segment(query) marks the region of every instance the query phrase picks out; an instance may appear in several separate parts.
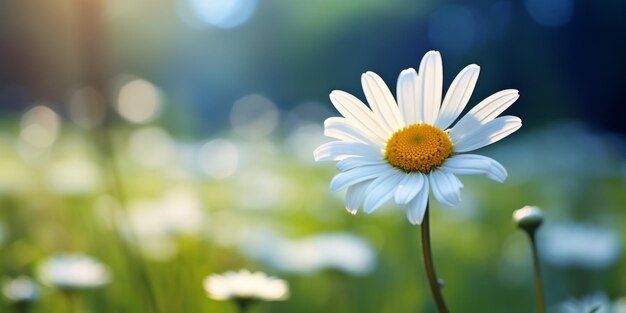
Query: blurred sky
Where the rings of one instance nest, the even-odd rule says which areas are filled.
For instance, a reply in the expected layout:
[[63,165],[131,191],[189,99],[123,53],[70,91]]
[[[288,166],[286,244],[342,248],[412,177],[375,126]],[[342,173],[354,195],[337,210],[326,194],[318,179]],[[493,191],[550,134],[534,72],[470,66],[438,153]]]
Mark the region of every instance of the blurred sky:
[[397,76],[403,68],[417,67],[422,55],[431,48],[443,52],[445,87],[466,64],[481,64],[481,76],[470,105],[501,89],[515,88],[520,90],[521,98],[507,113],[523,117],[526,127],[546,125],[556,120],[573,118],[585,121],[594,128],[624,133],[623,75],[626,70],[626,18],[626,1],[545,0],[497,1],[327,0],[304,1],[262,0],[51,0],[47,1],[0,1],[0,110],[4,118],[17,117],[37,101],[46,101],[63,115],[76,88],[95,85],[109,105],[114,105],[123,82],[132,77],[144,79],[158,87],[166,105],[162,120],[175,133],[196,136],[228,127],[231,108],[237,100],[251,94],[261,94],[285,111],[306,103],[319,103],[330,110],[319,113],[321,117],[334,111],[327,97],[332,89],[343,89],[363,99],[359,74],[368,70],[378,72],[394,90]]

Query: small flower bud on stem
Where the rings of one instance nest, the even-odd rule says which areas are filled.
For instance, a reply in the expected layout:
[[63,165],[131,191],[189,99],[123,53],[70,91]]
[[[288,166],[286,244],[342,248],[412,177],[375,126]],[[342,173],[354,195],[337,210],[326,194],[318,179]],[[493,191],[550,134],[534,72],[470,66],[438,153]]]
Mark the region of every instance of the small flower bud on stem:
[[537,299],[538,313],[545,313],[545,305],[542,278],[536,243],[536,230],[539,228],[543,221],[543,213],[538,207],[526,206],[513,212],[513,220],[518,227],[526,232],[530,240],[535,274],[535,286]]

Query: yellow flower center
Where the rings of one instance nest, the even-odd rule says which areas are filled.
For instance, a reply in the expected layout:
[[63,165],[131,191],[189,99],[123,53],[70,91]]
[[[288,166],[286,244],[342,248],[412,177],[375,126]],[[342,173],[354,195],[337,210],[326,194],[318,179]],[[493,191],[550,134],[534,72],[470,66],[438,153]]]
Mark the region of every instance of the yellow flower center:
[[385,153],[386,160],[393,166],[406,172],[421,172],[426,174],[438,167],[452,154],[453,145],[447,133],[433,126],[426,124],[413,124],[397,131],[392,136],[387,142]]

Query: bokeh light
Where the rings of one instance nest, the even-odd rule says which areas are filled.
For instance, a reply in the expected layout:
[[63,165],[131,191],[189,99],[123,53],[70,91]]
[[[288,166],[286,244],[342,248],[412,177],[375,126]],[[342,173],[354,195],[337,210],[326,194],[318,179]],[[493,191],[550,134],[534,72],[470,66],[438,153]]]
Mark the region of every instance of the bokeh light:
[[60,120],[57,114],[50,108],[44,105],[37,105],[25,113],[22,119],[20,137],[22,141],[36,148],[44,148],[48,147],[54,143],[60,130]]
[[233,175],[237,169],[239,164],[239,152],[237,147],[230,141],[223,139],[217,139],[206,142],[201,148],[198,154],[198,161],[201,168],[205,174],[212,178],[221,179],[227,178]]
[[158,168],[165,167],[172,164],[170,163],[175,156],[175,144],[168,132],[159,127],[146,127],[137,130],[132,133],[128,142],[128,152],[131,158],[137,165],[152,168]]
[[569,22],[572,17],[574,8],[574,2],[571,0],[552,0],[548,1],[538,0],[524,0],[524,6],[532,18],[538,23],[544,26],[555,27],[564,25]]
[[227,29],[236,27],[244,23],[252,17],[256,8],[256,0],[188,0],[190,6],[191,12],[197,20],[191,23],[195,24],[202,23],[220,28]]
[[135,79],[128,82],[120,88],[116,108],[119,114],[128,121],[134,123],[147,123],[157,118],[161,112],[161,106],[162,104],[160,92],[152,83],[142,79]]
[[52,192],[60,194],[71,195],[88,194],[97,190],[100,186],[100,175],[97,165],[87,160],[76,157],[54,162],[48,166],[46,173],[46,180],[48,187]]
[[252,140],[261,138],[270,134],[276,129],[279,118],[279,112],[275,104],[265,97],[257,94],[253,94],[238,99],[233,105],[230,115],[231,124],[234,132],[244,138]]
[[103,123],[106,113],[106,106],[104,102],[104,97],[96,88],[87,86],[79,88],[70,95],[69,104],[69,116],[72,121],[81,127],[89,129],[99,126]]

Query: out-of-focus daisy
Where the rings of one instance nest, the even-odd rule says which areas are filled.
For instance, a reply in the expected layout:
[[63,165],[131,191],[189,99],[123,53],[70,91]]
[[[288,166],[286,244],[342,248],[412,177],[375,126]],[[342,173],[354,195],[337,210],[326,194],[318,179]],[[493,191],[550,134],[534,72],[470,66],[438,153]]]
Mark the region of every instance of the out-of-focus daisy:
[[255,233],[250,239],[245,241],[242,248],[246,254],[284,272],[308,274],[327,269],[331,269],[354,275],[365,275],[373,269],[377,262],[376,253],[371,244],[364,239],[355,235],[347,233],[325,233],[313,235],[299,240],[291,240],[272,234]]
[[613,309],[613,305],[610,301],[606,294],[602,292],[597,292],[592,294],[587,295],[580,299],[571,299],[566,301],[562,303],[558,306],[558,313],[611,313],[615,312]]
[[136,200],[130,203],[130,224],[134,233],[137,237],[142,252],[147,257],[153,260],[161,261],[170,259],[176,255],[178,251],[176,236],[196,236],[207,228],[207,218],[200,200],[194,192],[185,188],[175,188],[167,191],[162,197],[155,199],[146,199]]
[[563,224],[548,225],[539,234],[538,246],[543,257],[549,262],[556,266],[575,267],[593,269],[604,268],[613,264],[618,260],[622,252],[622,243],[618,233],[615,231],[607,228],[603,228],[583,223],[561,223]]
[[24,276],[21,276],[14,279],[9,280],[4,283],[2,290],[3,295],[10,301],[14,303],[31,303],[37,301],[39,297],[39,289],[34,281],[28,277]]
[[41,263],[38,268],[38,278],[46,285],[66,290],[87,289],[91,289],[101,287],[109,283],[110,279],[109,271],[105,265],[93,258],[82,254],[61,254],[50,258]]
[[622,297],[615,302],[615,313],[626,313],[626,297]]
[[281,279],[269,277],[264,273],[260,272],[253,273],[247,270],[241,270],[238,272],[230,271],[220,275],[214,274],[207,277],[204,281],[204,288],[210,298],[217,300],[253,301],[256,300],[271,301],[286,300],[289,295],[289,290],[287,282]]
[[479,67],[473,64],[466,67],[456,76],[442,102],[443,73],[440,52],[430,51],[423,57],[418,71],[411,68],[401,72],[397,84],[397,101],[382,79],[372,71],[363,74],[361,80],[369,107],[352,95],[342,91],[333,91],[330,95],[331,102],[344,117],[331,117],[325,121],[325,135],[339,140],[320,145],[314,152],[315,161],[339,161],[337,167],[341,173],[335,176],[330,185],[335,191],[347,188],[345,205],[349,212],[356,213],[361,204],[366,213],[370,213],[392,198],[397,204],[406,206],[406,214],[412,224],[422,223],[430,189],[439,202],[447,206],[454,206],[460,202],[460,190],[463,186],[456,175],[479,174],[499,182],[504,181],[507,175],[505,168],[495,160],[484,156],[466,153],[496,142],[520,128],[522,124],[518,117],[510,116],[497,117],[519,98],[518,91],[510,89],[497,92],[479,103],[454,125],[450,127],[459,116],[468,102],[479,75]]

